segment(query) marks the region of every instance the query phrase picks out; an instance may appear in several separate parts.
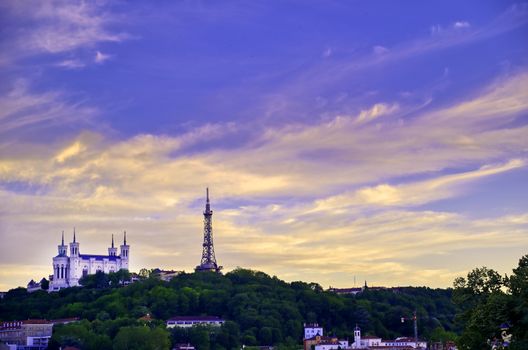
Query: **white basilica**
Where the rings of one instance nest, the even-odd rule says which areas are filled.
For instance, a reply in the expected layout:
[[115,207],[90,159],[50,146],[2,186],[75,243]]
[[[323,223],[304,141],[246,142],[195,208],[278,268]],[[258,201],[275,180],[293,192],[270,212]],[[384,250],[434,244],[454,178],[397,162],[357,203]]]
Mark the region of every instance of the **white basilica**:
[[108,250],[108,255],[95,255],[81,254],[79,248],[79,244],[76,240],[75,231],[74,229],[73,242],[69,243],[70,249],[70,256],[67,255],[67,247],[64,243],[64,231],[62,235],[62,242],[58,247],[58,255],[53,258],[53,274],[50,278],[49,292],[57,291],[63,288],[79,286],[79,279],[84,276],[94,274],[99,270],[105,273],[116,272],[122,269],[128,270],[129,262],[129,250],[130,246],[126,244],[126,230],[124,233],[124,239],[123,243],[120,247],[120,254],[117,256],[117,248],[114,247],[114,239],[112,234],[112,243]]

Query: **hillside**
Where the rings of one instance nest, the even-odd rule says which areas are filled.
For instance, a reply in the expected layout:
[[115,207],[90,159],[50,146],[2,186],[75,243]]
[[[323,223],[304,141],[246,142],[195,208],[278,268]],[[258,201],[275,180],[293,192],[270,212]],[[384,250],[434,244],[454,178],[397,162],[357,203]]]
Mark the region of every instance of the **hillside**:
[[[219,315],[228,321],[221,331],[227,333],[213,339],[209,344],[200,347],[229,348],[238,345],[301,344],[303,322],[317,322],[325,327],[326,332],[342,337],[353,338],[352,330],[357,323],[365,334],[375,334],[387,339],[412,334],[412,323],[401,323],[401,316],[410,316],[415,309],[418,314],[420,336],[427,339],[444,335],[446,331],[456,331],[453,319],[457,310],[451,299],[452,290],[407,287],[396,290],[366,291],[355,296],[342,296],[323,290],[318,284],[301,282],[288,283],[259,271],[238,269],[223,275],[213,273],[183,274],[168,282],[152,278],[123,287],[98,289],[94,287],[72,288],[49,294],[43,291],[30,294],[21,288],[10,291],[0,303],[0,319],[5,320],[36,318],[55,319],[73,317],[79,317],[84,320],[76,326],[63,326],[71,331],[100,336],[100,341],[107,342],[115,337],[120,327],[140,325],[139,318],[149,313],[161,326],[166,319],[176,315]],[[185,340],[192,335],[173,332],[173,341]]]

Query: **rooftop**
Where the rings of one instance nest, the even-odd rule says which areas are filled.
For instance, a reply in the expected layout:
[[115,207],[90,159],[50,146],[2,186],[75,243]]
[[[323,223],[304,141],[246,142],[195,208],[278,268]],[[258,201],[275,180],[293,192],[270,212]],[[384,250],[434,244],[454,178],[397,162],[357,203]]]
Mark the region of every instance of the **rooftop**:
[[222,321],[224,320],[216,316],[175,316],[167,320],[170,321]]
[[118,256],[100,255],[82,254],[78,255],[83,259],[90,259],[101,260],[107,259],[111,261],[116,261],[122,259]]

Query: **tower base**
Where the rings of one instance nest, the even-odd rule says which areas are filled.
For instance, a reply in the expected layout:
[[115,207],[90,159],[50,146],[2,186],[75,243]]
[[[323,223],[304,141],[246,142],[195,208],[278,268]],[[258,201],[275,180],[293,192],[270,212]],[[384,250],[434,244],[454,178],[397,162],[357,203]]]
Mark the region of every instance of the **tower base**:
[[222,266],[218,266],[211,264],[206,264],[204,265],[200,265],[195,267],[195,272],[213,272],[220,273],[220,271],[222,268]]

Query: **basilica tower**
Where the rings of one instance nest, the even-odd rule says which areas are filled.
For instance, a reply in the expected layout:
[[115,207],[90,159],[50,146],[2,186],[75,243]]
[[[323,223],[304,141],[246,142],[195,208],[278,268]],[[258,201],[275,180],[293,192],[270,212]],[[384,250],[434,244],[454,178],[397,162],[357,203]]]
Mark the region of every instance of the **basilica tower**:
[[53,277],[51,283],[58,288],[63,288],[69,286],[68,282],[69,272],[69,259],[67,255],[67,247],[64,243],[64,232],[63,230],[61,243],[58,247],[58,255],[52,259],[53,271]]
[[124,236],[123,243],[120,247],[121,269],[125,269],[128,270],[129,266],[129,255],[130,247],[127,243],[126,238],[126,231],[124,231]]
[[114,245],[114,236],[112,233],[112,237],[111,246],[112,247],[108,248],[108,255],[111,256],[117,256],[117,249]]

